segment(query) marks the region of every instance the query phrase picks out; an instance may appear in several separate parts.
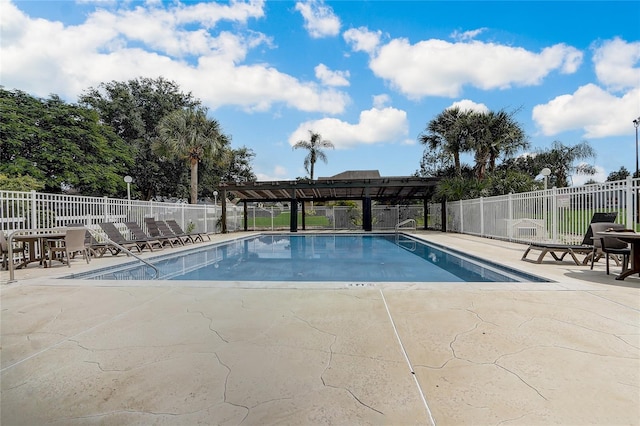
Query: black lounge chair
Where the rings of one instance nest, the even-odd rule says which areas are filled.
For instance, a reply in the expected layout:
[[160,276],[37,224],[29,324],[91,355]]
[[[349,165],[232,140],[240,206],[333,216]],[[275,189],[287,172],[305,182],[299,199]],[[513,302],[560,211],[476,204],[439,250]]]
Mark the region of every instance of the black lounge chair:
[[193,242],[193,239],[188,238],[184,236],[179,236],[174,234],[168,227],[165,223],[161,221],[157,221],[153,218],[145,218],[145,222],[151,234],[152,235],[158,238],[164,238],[170,240],[174,244],[179,244],[184,246],[186,241]]
[[[592,218],[581,244],[566,244],[554,243],[534,242],[530,244],[522,256],[521,260],[532,262],[539,264],[542,263],[544,257],[549,253],[555,261],[563,261],[566,255],[570,255],[576,265],[587,265],[594,253],[593,244],[593,232],[590,225],[593,223],[613,223],[617,217],[616,211],[611,213],[595,213]],[[527,259],[526,256],[533,250],[542,251],[536,260]],[[581,262],[576,255],[586,255]]]
[[142,248],[146,245],[152,252],[154,245],[161,249],[163,248],[165,244],[169,244],[173,247],[172,243],[167,239],[160,238],[156,237],[151,237],[147,235],[137,222],[128,221],[130,222],[125,222],[125,224],[133,236],[135,242],[139,242],[144,244]]
[[146,245],[145,243],[138,241],[125,239],[121,232],[116,228],[114,223],[110,222],[105,222],[103,223],[99,223],[100,228],[104,231],[108,239],[121,246],[128,250],[135,249],[140,253]]
[[174,220],[166,220],[165,222],[173,232],[176,235],[180,235],[191,236],[193,241],[195,242],[199,241],[203,242],[204,235],[206,236],[210,242],[211,239],[209,235],[202,233],[194,232],[188,233],[184,232],[178,223]]

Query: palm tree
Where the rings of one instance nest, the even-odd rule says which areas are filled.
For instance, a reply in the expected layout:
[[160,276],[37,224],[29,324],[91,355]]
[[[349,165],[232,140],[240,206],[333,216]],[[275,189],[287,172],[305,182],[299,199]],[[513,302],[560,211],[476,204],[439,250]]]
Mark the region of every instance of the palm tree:
[[292,148],[295,149],[302,148],[308,150],[308,153],[304,160],[304,165],[305,169],[309,174],[310,180],[314,180],[314,167],[317,160],[319,159],[326,163],[327,163],[327,156],[322,150],[326,148],[335,148],[332,142],[328,140],[324,140],[320,134],[309,130],[310,136],[310,141],[302,140],[295,143]]
[[175,155],[188,161],[191,173],[190,180],[190,202],[193,204],[197,203],[198,185],[198,165],[200,161],[217,156],[222,154],[229,142],[227,136],[222,133],[219,123],[215,120],[206,118],[207,110],[200,108],[187,108],[173,111],[162,118],[158,125],[158,137],[153,146],[155,153],[166,157]]
[[538,151],[535,158],[539,170],[546,166],[552,170],[550,185],[561,187],[567,187],[569,184],[569,178],[572,173],[588,175],[592,175],[596,173],[595,167],[584,162],[574,165],[577,161],[595,158],[595,150],[585,141],[581,142],[574,146],[567,146],[559,141],[554,141],[551,150],[547,151]]
[[470,146],[474,152],[476,176],[479,179],[483,179],[487,171],[494,172],[496,168],[496,161],[501,155],[508,156],[513,155],[520,150],[527,148],[528,144],[525,134],[517,122],[513,118],[514,113],[508,113],[502,110],[498,112],[474,113],[469,119],[471,136],[469,140]]
[[456,175],[461,177],[461,169],[460,154],[469,150],[468,144],[469,134],[468,118],[473,114],[469,111],[462,111],[457,107],[453,107],[445,110],[428,123],[425,133],[419,135],[419,141],[432,150],[439,148],[447,155],[452,156]]

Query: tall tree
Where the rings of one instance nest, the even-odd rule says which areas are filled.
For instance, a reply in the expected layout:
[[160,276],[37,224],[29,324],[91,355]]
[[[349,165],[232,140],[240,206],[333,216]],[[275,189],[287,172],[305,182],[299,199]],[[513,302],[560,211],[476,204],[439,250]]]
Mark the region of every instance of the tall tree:
[[157,156],[150,147],[157,136],[158,124],[165,115],[178,109],[196,107],[201,103],[190,93],[183,93],[177,83],[160,77],[156,79],[146,78],[139,78],[123,82],[112,81],[87,90],[79,98],[81,104],[96,110],[104,122],[109,124],[125,142],[135,149],[135,164],[127,173],[134,177],[135,188],[141,198],[147,200],[157,195],[168,195],[180,193],[184,185],[187,185],[188,177],[180,160],[159,162]]
[[447,156],[452,158],[457,177],[462,175],[461,169],[460,154],[469,151],[469,135],[470,131],[469,120],[473,113],[469,111],[462,111],[457,107],[446,109],[429,122],[425,131],[419,137],[419,141],[430,150],[441,150]]
[[588,175],[594,175],[596,171],[594,166],[580,161],[595,158],[595,150],[585,141],[573,146],[567,146],[559,141],[554,141],[550,150],[539,150],[534,158],[537,165],[537,174],[542,168],[546,167],[551,170],[551,174],[549,178],[551,186],[564,187],[569,186],[570,175],[574,173]]
[[229,139],[222,132],[219,124],[216,120],[207,118],[207,110],[202,108],[186,108],[173,111],[164,117],[158,125],[158,136],[153,146],[154,151],[166,158],[175,156],[188,162],[190,169],[190,202],[196,205],[198,196],[198,166],[200,162],[208,158],[222,155],[229,144]]
[[255,156],[254,152],[250,149],[245,147],[241,147],[237,149],[225,149],[222,155],[205,159],[200,164],[198,168],[198,183],[199,187],[198,191],[200,197],[214,198],[213,192],[219,190],[219,185],[221,181],[239,182],[240,181],[256,181],[256,176],[252,169],[251,161]]
[[298,141],[293,147],[293,149],[304,149],[308,151],[308,153],[304,160],[304,164],[305,170],[310,174],[310,180],[314,180],[314,168],[317,160],[321,160],[325,163],[327,163],[327,157],[323,149],[330,148],[335,148],[332,142],[328,140],[324,140],[320,134],[309,130],[310,137],[310,141],[302,140]]
[[479,179],[484,179],[486,172],[495,172],[497,159],[502,155],[507,156],[512,156],[517,152],[528,147],[528,143],[524,132],[513,117],[516,112],[508,113],[503,110],[496,112],[491,111],[484,113],[472,113],[468,119],[471,136],[469,140],[469,144],[474,153],[476,176]]
[[78,105],[66,103],[56,95],[52,95],[47,99],[38,99],[20,91],[7,91],[0,88],[0,171],[11,177],[28,175],[43,183],[45,191],[54,193],[71,192],[78,192],[84,195],[107,196],[123,195],[125,186],[122,177],[133,161],[133,153],[125,143],[113,131],[111,127],[101,122],[96,112]]
[[613,181],[624,180],[632,174],[623,166],[621,166],[619,170],[610,173],[607,178],[606,181]]

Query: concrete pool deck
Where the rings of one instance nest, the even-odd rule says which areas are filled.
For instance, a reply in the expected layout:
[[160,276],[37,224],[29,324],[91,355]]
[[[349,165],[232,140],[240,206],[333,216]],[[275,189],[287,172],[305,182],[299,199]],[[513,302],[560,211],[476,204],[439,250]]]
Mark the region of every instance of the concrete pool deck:
[[[458,424],[563,424],[640,425],[640,277],[615,281],[616,266],[607,277],[602,260],[591,272],[588,266],[550,262],[539,265],[521,261],[524,245],[457,234],[415,232],[421,238],[553,280],[549,283],[378,284],[313,286],[222,284],[192,282],[56,280],[52,278],[124,261],[125,256],[98,258],[87,266],[82,259],[46,270],[35,265],[16,271],[17,283],[7,284],[8,272],[2,271],[1,295],[0,425],[61,424],[179,424],[314,425],[323,424]],[[237,233],[214,237],[219,241],[244,235]]]

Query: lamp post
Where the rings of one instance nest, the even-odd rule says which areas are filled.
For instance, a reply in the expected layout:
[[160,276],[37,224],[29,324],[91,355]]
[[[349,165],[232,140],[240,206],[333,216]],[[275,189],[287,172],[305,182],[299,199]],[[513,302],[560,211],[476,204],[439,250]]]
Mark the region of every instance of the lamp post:
[[551,169],[544,167],[540,172],[544,179],[544,188],[545,192],[543,195],[543,226],[545,238],[548,238],[547,231],[548,227],[547,222],[547,215],[548,217],[547,208],[547,195],[546,191],[548,186],[548,177],[551,173]]
[[[634,119],[633,122],[635,129],[636,156],[636,169],[634,177],[636,178],[640,177],[639,175],[638,154],[638,128],[640,124],[640,117]],[[636,211],[635,218],[637,223],[640,216],[640,204],[638,201],[638,192],[636,189],[636,201],[635,199],[636,205]]]
[[544,189],[547,190],[548,178],[548,177],[551,173],[551,171],[550,169],[545,167],[541,170],[540,174],[543,175],[544,179]]
[[638,128],[640,124],[640,117],[634,119],[633,122],[635,128],[635,132],[636,152],[636,171],[634,177],[640,177],[638,174],[639,173],[639,169],[638,148]]
[[131,208],[131,203],[130,184],[131,184],[133,180],[131,176],[128,175],[124,177],[124,181],[127,185],[127,191],[128,207],[129,211]]
[[216,219],[216,223],[214,225],[214,233],[218,232],[217,231],[217,219],[218,221],[217,214],[217,201],[218,191],[216,190],[213,191],[214,199],[214,215]]

